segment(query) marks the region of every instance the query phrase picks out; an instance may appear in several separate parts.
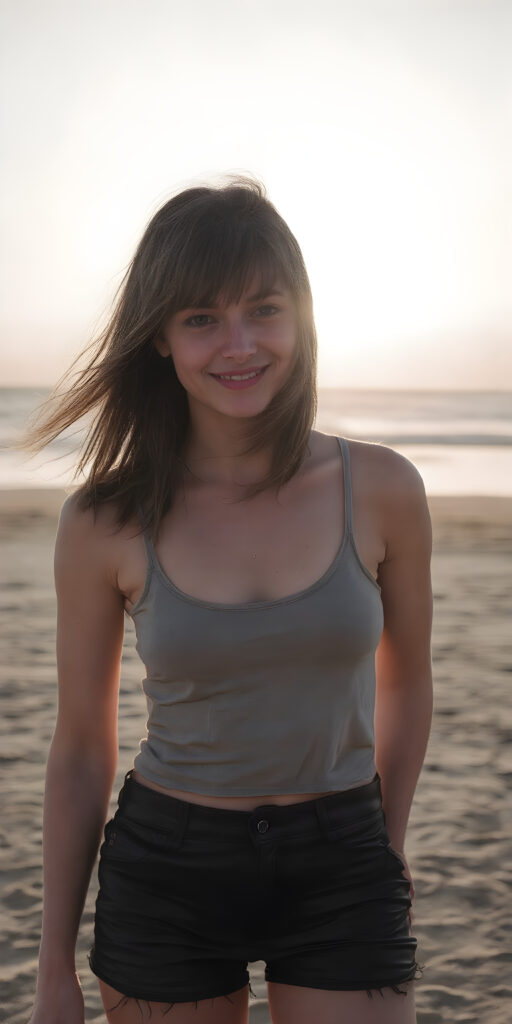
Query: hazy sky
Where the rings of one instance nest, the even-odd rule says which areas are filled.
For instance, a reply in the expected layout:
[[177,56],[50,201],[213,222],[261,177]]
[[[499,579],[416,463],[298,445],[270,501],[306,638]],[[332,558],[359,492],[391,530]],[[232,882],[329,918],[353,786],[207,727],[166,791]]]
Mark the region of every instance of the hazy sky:
[[319,338],[320,386],[512,388],[511,207],[512,193],[512,4],[507,0],[373,0],[186,0],[4,0],[1,6],[2,124],[0,383],[53,385],[104,320],[119,281],[149,218],[176,189],[234,171],[249,171],[259,177],[300,243],[311,279]]

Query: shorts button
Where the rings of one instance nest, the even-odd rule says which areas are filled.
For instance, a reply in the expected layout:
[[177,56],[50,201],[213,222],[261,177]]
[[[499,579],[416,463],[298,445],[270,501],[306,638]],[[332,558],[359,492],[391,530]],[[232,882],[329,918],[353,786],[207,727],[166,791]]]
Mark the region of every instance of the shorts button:
[[264,820],[260,820],[257,824],[257,829],[260,833],[264,833],[268,830],[269,826],[269,825],[268,821],[263,819]]

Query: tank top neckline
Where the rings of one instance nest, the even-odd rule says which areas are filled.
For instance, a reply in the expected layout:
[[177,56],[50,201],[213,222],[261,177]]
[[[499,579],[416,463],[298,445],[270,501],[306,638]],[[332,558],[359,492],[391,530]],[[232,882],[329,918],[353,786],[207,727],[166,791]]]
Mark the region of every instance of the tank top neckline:
[[[326,583],[336,570],[349,541],[352,540],[353,548],[358,562],[363,572],[380,593],[381,589],[367,568],[360,559],[353,540],[352,513],[352,498],[349,445],[346,439],[336,435],[341,450],[343,471],[344,497],[344,531],[342,540],[334,559],[318,580],[297,592],[280,598],[236,603],[212,602],[189,595],[174,584],[164,571],[160,563],[153,544],[146,532],[143,533],[148,561],[148,569],[146,581],[141,595],[128,614],[132,617],[139,609],[148,592],[151,570],[154,569],[164,586],[178,598],[187,603],[215,611],[230,611],[263,610],[293,602],[307,597]],[[139,507],[139,517],[142,518],[142,511]]]

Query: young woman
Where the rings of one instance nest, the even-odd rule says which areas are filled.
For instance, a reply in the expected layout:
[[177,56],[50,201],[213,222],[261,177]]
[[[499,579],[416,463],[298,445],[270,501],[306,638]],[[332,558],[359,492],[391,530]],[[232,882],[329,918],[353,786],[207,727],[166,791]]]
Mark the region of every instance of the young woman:
[[[47,768],[44,816],[44,907],[37,994],[30,1024],[83,1024],[83,999],[73,960],[78,926],[100,838],[99,888],[90,961],[111,1024],[168,1018],[175,1024],[242,1024],[248,1020],[249,962],[264,959],[272,1024],[412,1024],[417,941],[411,933],[412,881],[404,849],[407,822],[427,743],[431,716],[431,528],[423,481],[413,464],[388,447],[321,433],[313,428],[316,411],[316,340],[310,286],[298,243],[256,180],[238,176],[220,185],[188,188],[167,201],[147,226],[123,282],[117,303],[92,360],[43,425],[31,431],[37,450],[92,408],[99,409],[77,470],[88,469],[87,479],[62,505],[55,548],[59,710]],[[117,704],[125,612],[135,624],[149,714],[147,735],[123,783],[114,817],[105,824],[117,763]]]

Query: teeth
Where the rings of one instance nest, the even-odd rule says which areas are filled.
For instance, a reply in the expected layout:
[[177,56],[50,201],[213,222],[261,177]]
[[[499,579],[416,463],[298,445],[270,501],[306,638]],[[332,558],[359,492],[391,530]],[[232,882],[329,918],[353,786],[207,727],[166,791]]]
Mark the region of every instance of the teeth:
[[250,379],[258,375],[262,371],[256,371],[250,374],[242,375],[219,375],[220,379],[227,380],[239,381],[246,380]]

